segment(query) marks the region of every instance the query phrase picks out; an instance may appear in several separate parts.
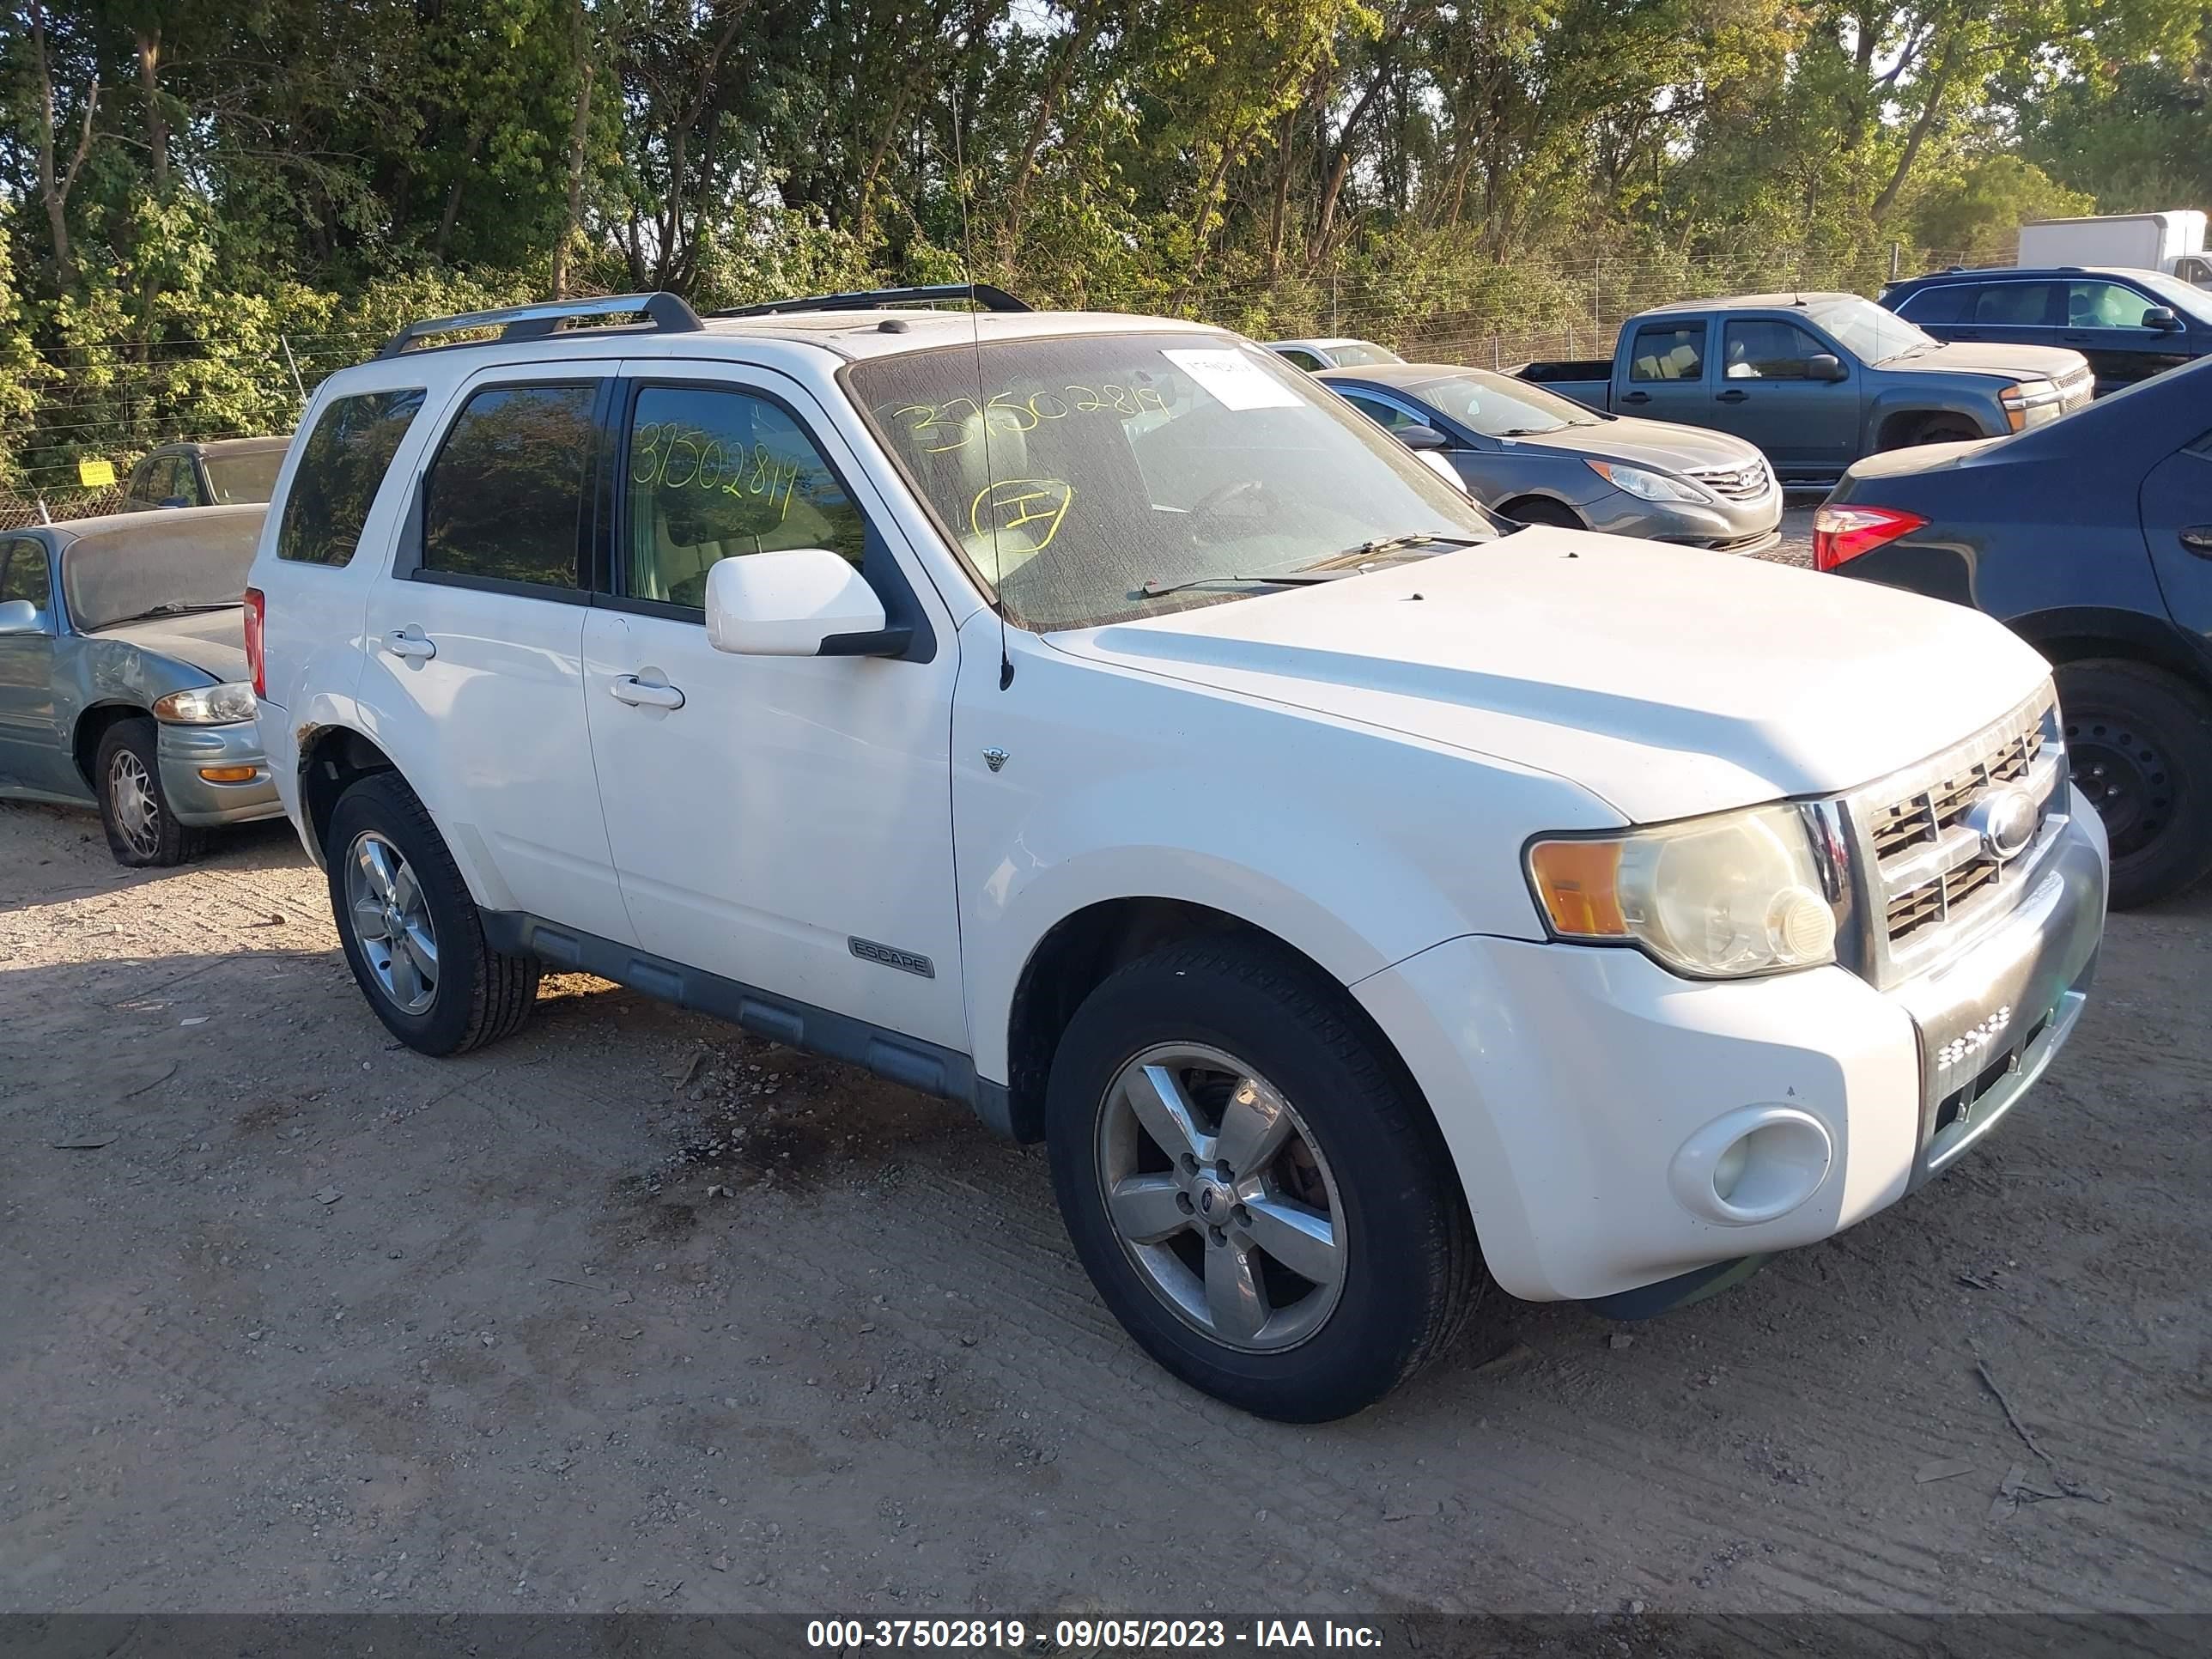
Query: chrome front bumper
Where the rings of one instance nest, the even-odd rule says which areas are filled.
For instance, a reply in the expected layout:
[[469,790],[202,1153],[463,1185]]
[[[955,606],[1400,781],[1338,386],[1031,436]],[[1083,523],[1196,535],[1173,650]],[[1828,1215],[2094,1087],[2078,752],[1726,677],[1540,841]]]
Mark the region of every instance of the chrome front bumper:
[[[165,798],[178,822],[198,829],[282,816],[283,809],[263,748],[257,721],[245,720],[209,726],[161,723],[158,725],[157,757]],[[203,775],[203,771],[250,769],[252,777],[234,781],[216,781]]]

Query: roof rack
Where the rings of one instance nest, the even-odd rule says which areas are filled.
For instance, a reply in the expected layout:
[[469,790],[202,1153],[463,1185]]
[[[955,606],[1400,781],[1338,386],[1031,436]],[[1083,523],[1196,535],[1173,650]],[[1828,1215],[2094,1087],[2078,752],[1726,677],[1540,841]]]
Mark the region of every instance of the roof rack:
[[902,304],[950,301],[969,301],[992,312],[1024,313],[1033,309],[1029,304],[992,284],[963,283],[846,292],[823,295],[787,299],[714,311],[709,316],[720,319],[768,315],[791,312],[871,309]]
[[[666,333],[698,331],[703,325],[700,318],[680,295],[662,291],[494,309],[416,322],[404,328],[378,354],[379,360],[397,357],[428,336],[497,326],[499,343],[544,337],[555,332],[564,321],[574,319],[643,315],[648,325],[635,331]],[[452,346],[489,343],[479,341],[448,343]],[[422,347],[426,350],[447,347]]]

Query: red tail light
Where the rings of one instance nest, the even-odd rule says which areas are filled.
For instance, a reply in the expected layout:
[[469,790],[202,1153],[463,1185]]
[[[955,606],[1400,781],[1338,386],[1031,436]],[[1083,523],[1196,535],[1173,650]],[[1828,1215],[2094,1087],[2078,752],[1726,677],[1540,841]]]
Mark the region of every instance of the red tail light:
[[1815,568],[1822,571],[1832,571],[1847,561],[1925,526],[1929,521],[1920,516],[1897,510],[1869,506],[1823,505],[1815,513],[1813,543]]
[[264,636],[265,600],[261,590],[248,586],[244,594],[244,642],[253,690],[258,699],[265,695],[265,665]]

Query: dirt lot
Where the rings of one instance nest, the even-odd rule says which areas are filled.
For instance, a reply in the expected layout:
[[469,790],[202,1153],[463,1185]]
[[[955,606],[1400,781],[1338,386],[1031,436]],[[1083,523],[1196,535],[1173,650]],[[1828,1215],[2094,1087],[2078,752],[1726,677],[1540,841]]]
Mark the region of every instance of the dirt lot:
[[1039,1153],[996,1144],[960,1112],[581,978],[550,981],[535,1024],[514,1043],[453,1063],[397,1050],[364,1007],[336,951],[321,884],[281,825],[230,839],[206,866],[158,877],[118,872],[88,817],[0,805],[0,1607],[13,1609],[750,1609],[821,1612],[1259,1611],[2212,1607],[2212,1419],[2207,1370],[2212,898],[2113,922],[2098,994],[2071,1051],[1995,1142],[1923,1194],[1831,1244],[1789,1256],[1725,1297],[1639,1327],[1505,1301],[1456,1355],[1363,1418],[1314,1430],[1247,1420],[1169,1382],[1109,1322],[1068,1255]]

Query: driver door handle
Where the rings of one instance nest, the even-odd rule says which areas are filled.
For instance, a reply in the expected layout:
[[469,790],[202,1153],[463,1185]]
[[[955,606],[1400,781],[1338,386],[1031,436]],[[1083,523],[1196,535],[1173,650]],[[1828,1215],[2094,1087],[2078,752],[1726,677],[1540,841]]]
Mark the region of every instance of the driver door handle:
[[2185,526],[2179,531],[2179,538],[2183,546],[2200,556],[2212,557],[2212,524]]
[[410,660],[426,660],[436,657],[437,648],[434,643],[412,629],[404,629],[392,630],[385,640],[386,648],[394,656]]
[[634,675],[616,678],[610,684],[610,692],[616,699],[631,706],[675,710],[684,706],[685,699],[680,690],[670,685],[648,683]]
[[1716,394],[1716,402],[1733,404],[1746,401],[1748,394],[1742,390],[1732,389]]
[[1650,399],[1649,393],[1642,392],[1630,392],[1624,394],[1620,401],[1626,403],[1635,403],[1638,404],[1648,403]]

